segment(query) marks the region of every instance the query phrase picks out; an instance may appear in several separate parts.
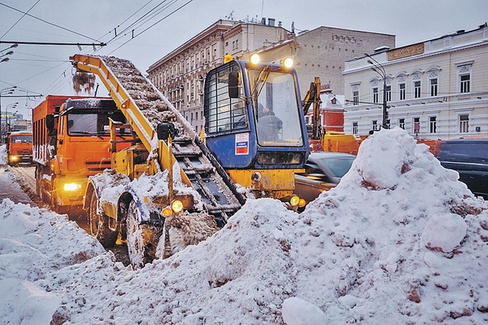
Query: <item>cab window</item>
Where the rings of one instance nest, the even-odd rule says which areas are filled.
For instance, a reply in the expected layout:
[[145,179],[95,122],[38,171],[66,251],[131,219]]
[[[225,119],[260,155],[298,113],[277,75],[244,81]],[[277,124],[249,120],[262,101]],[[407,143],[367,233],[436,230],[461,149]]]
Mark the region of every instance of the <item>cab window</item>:
[[[238,71],[239,69],[236,63],[224,66],[207,76],[205,110],[206,132],[209,134],[247,128],[248,126],[248,117],[245,102],[242,96],[238,98],[230,98],[228,90],[229,78],[230,71]],[[242,81],[239,84],[239,93],[243,95],[242,85]]]
[[13,143],[32,143],[32,135],[14,135],[16,136],[12,136],[11,141]]

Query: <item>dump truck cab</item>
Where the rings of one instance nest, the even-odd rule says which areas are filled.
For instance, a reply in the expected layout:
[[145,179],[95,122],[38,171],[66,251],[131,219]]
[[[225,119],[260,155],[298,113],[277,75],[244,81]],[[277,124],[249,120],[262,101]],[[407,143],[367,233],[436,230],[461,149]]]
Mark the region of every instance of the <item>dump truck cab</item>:
[[18,132],[12,132],[7,135],[7,146],[8,164],[14,166],[20,163],[26,163],[30,164],[32,161],[32,133],[27,131],[22,131]]
[[[89,176],[98,174],[107,168],[111,168],[109,119],[123,122],[125,119],[112,100],[107,98],[103,99],[97,98],[78,98],[76,99],[68,99],[59,106],[50,108],[44,117],[37,115],[34,121],[34,129],[40,135],[48,135],[42,139],[36,139],[36,150],[38,154],[36,176],[38,191],[43,200],[49,203],[59,212],[66,212],[72,208],[81,208]],[[130,130],[121,129],[117,135],[121,138],[131,138]],[[44,119],[44,123],[36,123],[36,119]],[[43,130],[37,129],[44,126]],[[46,148],[47,152],[41,153]]]
[[204,105],[206,144],[235,182],[250,189],[259,196],[281,198],[292,194],[294,187],[294,173],[301,170],[309,154],[308,138],[300,99],[296,74],[294,69],[272,64],[256,64],[237,60],[233,60],[209,72],[205,82],[205,96]]

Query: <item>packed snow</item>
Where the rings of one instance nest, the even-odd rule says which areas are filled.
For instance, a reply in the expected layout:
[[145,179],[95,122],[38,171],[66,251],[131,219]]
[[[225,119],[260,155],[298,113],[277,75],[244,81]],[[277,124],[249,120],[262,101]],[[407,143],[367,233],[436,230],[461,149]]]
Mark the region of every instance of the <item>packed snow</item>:
[[7,163],[7,153],[6,146],[4,145],[0,145],[0,165],[3,165]]
[[336,188],[323,193],[300,214],[287,210],[281,202],[273,199],[249,199],[243,208],[232,217],[224,228],[198,246],[191,246],[168,259],[154,261],[138,271],[115,261],[114,256],[65,216],[5,199],[0,205],[0,306],[0,318],[4,324],[285,324],[480,324],[488,322],[488,291],[486,287],[486,270],[488,266],[488,202],[474,196],[458,178],[458,173],[443,168],[425,145],[419,145],[401,128],[379,131],[363,142],[352,168]]

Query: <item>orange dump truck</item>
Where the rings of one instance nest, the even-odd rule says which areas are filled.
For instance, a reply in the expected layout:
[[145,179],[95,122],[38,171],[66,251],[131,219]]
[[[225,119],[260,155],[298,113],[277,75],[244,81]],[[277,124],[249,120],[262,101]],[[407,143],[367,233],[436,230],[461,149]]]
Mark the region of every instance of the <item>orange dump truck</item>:
[[8,164],[14,166],[20,163],[32,163],[32,153],[33,149],[32,140],[32,133],[25,131],[21,131],[19,132],[13,132],[8,134],[7,139],[7,146]]
[[[47,96],[45,100],[34,109],[32,114],[33,134],[33,158],[36,168],[36,189],[39,196],[53,207],[56,212],[65,213],[74,208],[81,208],[89,176],[97,174],[111,166],[109,118],[114,121],[125,122],[125,118],[117,109],[113,100],[106,98],[94,98],[67,96]],[[131,138],[130,132],[123,129],[118,136]]]

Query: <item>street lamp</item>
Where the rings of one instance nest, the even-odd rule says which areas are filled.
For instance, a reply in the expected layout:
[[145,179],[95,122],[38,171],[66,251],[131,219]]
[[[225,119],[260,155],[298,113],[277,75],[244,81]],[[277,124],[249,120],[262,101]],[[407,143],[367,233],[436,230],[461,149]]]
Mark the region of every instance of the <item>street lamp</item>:
[[19,46],[17,45],[19,44],[15,43],[13,44],[7,48],[6,48],[2,50],[0,50],[0,52],[2,52],[8,50],[12,48],[16,48]]
[[381,64],[375,59],[373,57],[366,53],[363,54],[369,58],[371,59],[366,61],[371,65],[372,65],[371,69],[374,71],[382,78],[383,82],[383,103],[382,124],[382,128],[388,129],[389,127],[387,122],[388,118],[387,105],[387,99],[386,95],[387,85],[386,86],[387,79],[387,75],[385,69],[382,64]]
[[[7,136],[8,132],[12,130],[11,125],[11,117],[8,117],[8,115],[5,117],[8,118],[6,128],[6,134]],[[16,108],[18,104],[18,102],[14,102],[16,103],[9,104],[6,108],[6,112],[7,114],[7,109],[12,109],[12,110]],[[18,110],[11,114],[11,116],[16,116],[16,115],[18,112]]]
[[9,51],[5,53],[0,55],[0,58],[2,58],[0,61],[1,62],[5,62],[9,61],[9,58],[5,56],[11,55],[15,52],[11,51]]
[[[17,87],[18,86],[12,86],[0,90],[0,116],[1,114],[1,103],[2,95],[5,94],[12,94]],[[0,118],[0,142],[3,142],[7,132],[7,122],[8,124],[7,117],[7,112],[5,109],[5,132],[4,137],[2,137],[1,128],[1,115]]]

